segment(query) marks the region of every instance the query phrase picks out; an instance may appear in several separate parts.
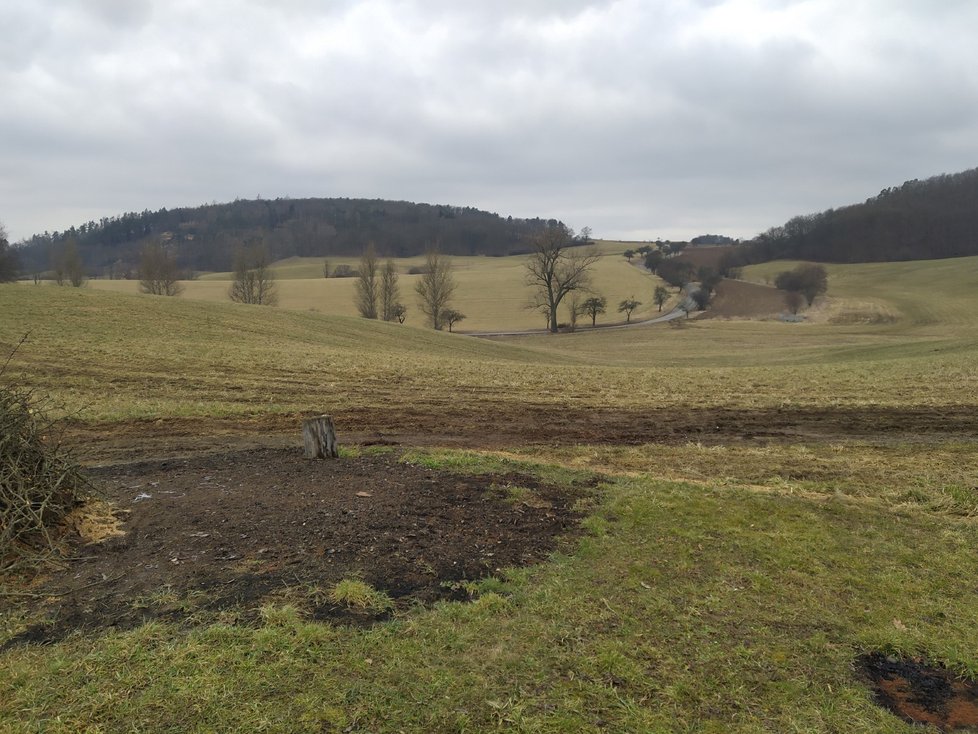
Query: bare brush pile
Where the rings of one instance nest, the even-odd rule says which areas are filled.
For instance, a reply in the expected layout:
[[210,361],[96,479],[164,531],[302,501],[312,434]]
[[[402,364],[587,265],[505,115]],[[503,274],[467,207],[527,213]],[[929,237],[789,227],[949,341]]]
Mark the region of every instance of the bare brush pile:
[[0,575],[36,568],[56,555],[60,523],[69,512],[80,504],[88,488],[88,484],[79,467],[61,446],[55,435],[56,423],[35,408],[32,393],[0,384]]

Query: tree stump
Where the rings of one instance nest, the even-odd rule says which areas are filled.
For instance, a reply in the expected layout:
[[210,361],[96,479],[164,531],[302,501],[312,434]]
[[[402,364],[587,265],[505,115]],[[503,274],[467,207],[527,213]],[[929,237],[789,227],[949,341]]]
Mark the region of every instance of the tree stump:
[[333,421],[330,415],[322,415],[303,420],[302,427],[305,457],[314,459],[331,458],[338,458],[339,454]]

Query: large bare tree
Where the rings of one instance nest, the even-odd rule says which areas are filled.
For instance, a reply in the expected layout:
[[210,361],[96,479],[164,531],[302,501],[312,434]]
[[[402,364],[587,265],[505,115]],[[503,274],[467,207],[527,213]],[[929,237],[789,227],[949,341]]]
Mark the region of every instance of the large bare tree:
[[384,264],[381,270],[380,292],[381,318],[385,321],[393,321],[398,319],[397,308],[400,298],[399,277],[394,260],[388,259]]
[[358,311],[362,317],[370,319],[378,319],[378,285],[377,281],[378,261],[374,247],[371,242],[364,250],[361,256],[356,284],[356,289],[355,301]]
[[557,223],[540,233],[532,242],[533,250],[527,262],[526,284],[535,290],[529,308],[543,310],[548,316],[548,329],[555,334],[558,330],[558,308],[563,299],[571,292],[588,289],[591,283],[590,270],[601,255],[592,247],[576,247],[572,231],[563,224]]
[[142,251],[139,272],[140,281],[138,286],[142,292],[154,295],[175,296],[180,294],[183,290],[183,286],[179,282],[179,269],[175,258],[165,248],[161,243],[156,242],[145,246]]
[[420,307],[423,313],[427,315],[433,328],[440,331],[445,324],[443,314],[447,308],[456,287],[452,273],[451,262],[435,250],[429,250],[426,255],[425,271],[416,286],[416,291],[419,297]]
[[251,246],[239,248],[235,254],[233,280],[228,294],[232,301],[249,304],[275,306],[278,302],[278,293],[273,274],[270,268],[270,259],[267,251],[263,245],[259,243]]

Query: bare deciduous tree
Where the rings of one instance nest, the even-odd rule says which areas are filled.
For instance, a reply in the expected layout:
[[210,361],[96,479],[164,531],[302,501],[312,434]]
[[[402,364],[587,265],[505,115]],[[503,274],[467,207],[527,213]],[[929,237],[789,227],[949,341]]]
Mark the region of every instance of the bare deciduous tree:
[[183,287],[179,282],[179,272],[176,260],[165,248],[162,244],[157,242],[148,245],[142,249],[139,273],[140,280],[139,287],[142,292],[155,295],[174,296],[178,295],[183,291]]
[[699,289],[693,290],[689,297],[690,297],[698,310],[705,310],[711,301],[711,292],[701,287]]
[[398,282],[399,278],[394,260],[388,259],[384,264],[381,270],[380,292],[381,318],[385,321],[393,321],[397,319],[396,307],[399,305],[400,291]]
[[618,311],[626,314],[626,322],[630,324],[630,318],[631,314],[637,307],[641,305],[641,302],[636,300],[633,295],[632,297],[622,300],[618,307]]
[[467,317],[462,313],[453,309],[445,309],[441,314],[443,323],[447,323],[451,334],[454,324],[465,319]]
[[582,303],[582,294],[575,292],[568,296],[565,300],[569,320],[570,330],[575,331],[579,317],[585,312]]
[[604,314],[606,310],[607,302],[606,298],[602,296],[596,295],[585,300],[582,305],[583,312],[589,315],[592,319],[592,327],[596,326],[596,319],[597,315]]
[[800,292],[810,306],[816,297],[826,292],[827,288],[827,272],[823,265],[809,263],[801,263],[792,270],[781,272],[775,279],[775,286],[780,290]]
[[233,280],[229,293],[232,301],[249,304],[275,306],[278,302],[278,295],[273,273],[270,269],[270,259],[267,251],[261,243],[246,247],[240,247],[235,254]]
[[0,282],[8,282],[16,279],[18,272],[18,264],[16,254],[11,249],[8,240],[8,236],[2,223],[0,223]]
[[376,254],[373,244],[368,244],[361,255],[356,287],[356,293],[355,300],[358,311],[362,317],[370,319],[378,319],[378,288],[377,279],[378,263]]
[[655,288],[653,295],[653,299],[658,307],[658,311],[661,312],[663,306],[669,298],[669,294],[668,289],[660,285]]
[[10,244],[7,240],[7,231],[4,227],[2,222],[0,222],[0,283],[5,283],[17,279],[17,255],[10,248]]
[[78,251],[77,244],[74,239],[69,239],[54,253],[52,264],[56,281],[59,286],[68,285],[79,287],[84,284],[85,276],[84,267]]
[[786,291],[784,299],[786,307],[791,314],[798,314],[805,303],[805,297],[800,291]]
[[433,329],[440,330],[444,326],[443,312],[447,307],[456,287],[452,273],[452,269],[450,261],[435,250],[429,250],[426,254],[425,270],[416,286],[416,291],[419,297],[420,307],[423,313],[428,317]]
[[534,239],[532,252],[527,263],[526,283],[535,290],[529,308],[544,310],[548,315],[548,328],[553,334],[558,331],[558,307],[567,294],[577,290],[586,290],[590,284],[590,269],[601,255],[591,247],[574,248],[573,233],[564,224],[556,224],[549,227]]

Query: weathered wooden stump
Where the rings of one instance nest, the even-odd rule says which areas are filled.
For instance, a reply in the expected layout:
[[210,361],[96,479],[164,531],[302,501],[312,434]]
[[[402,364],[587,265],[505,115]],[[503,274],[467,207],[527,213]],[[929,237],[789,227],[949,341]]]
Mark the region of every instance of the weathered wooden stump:
[[339,454],[333,421],[330,415],[322,415],[303,420],[302,427],[305,457],[314,459],[331,458],[338,458]]

